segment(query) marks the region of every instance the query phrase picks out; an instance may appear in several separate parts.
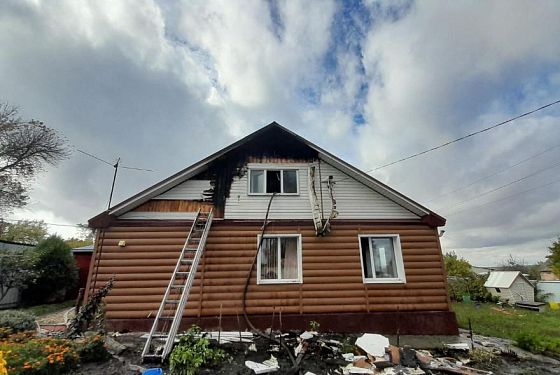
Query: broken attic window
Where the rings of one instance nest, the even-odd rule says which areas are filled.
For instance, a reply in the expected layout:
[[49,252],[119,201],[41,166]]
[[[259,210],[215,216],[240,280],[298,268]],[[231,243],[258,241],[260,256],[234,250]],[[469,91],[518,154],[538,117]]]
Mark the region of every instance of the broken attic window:
[[249,194],[270,194],[274,193],[281,194],[298,194],[298,170],[296,169],[279,170],[254,169],[249,170]]
[[362,263],[364,282],[404,282],[404,266],[402,260],[402,256],[398,237],[394,236],[362,236],[360,239]]
[[301,276],[300,235],[283,235],[281,236],[267,236],[263,239],[261,249],[259,255],[258,284],[270,283],[296,283],[301,282]]
[[281,193],[281,183],[280,179],[281,171],[277,170],[267,170],[266,173],[266,192],[269,193]]

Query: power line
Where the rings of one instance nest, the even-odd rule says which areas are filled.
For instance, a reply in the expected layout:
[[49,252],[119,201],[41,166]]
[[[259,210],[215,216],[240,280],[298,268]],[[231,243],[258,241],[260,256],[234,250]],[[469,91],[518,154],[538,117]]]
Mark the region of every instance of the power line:
[[515,167],[535,158],[553,150],[554,149],[560,147],[560,144],[551,147],[541,152],[528,157],[518,162],[503,169],[497,171],[493,173],[477,179],[467,185],[465,185],[460,188],[441,194],[438,196],[423,202],[427,203],[433,201],[442,197],[461,191],[470,187],[479,182],[484,180],[495,176]]
[[474,200],[479,199],[479,198],[497,191],[512,185],[519,182],[523,181],[547,170],[552,169],[560,165],[560,161],[550,166],[542,169],[520,178],[498,187],[482,193],[475,196],[471,198],[461,201],[451,208],[452,209],[465,203]]
[[43,220],[39,220],[19,219],[21,220],[13,219],[0,219],[0,221],[15,223],[33,221],[38,221],[44,224],[53,226],[72,227],[80,228],[84,228],[84,225],[68,224],[53,223],[45,222]]
[[[114,164],[107,161],[90,153],[84,151],[80,149],[76,149],[76,151],[93,158],[97,160],[113,167],[115,166]],[[150,169],[139,168],[135,167],[119,165],[120,168],[128,169],[132,170],[145,171],[150,172],[154,172],[154,170]]]
[[547,108],[556,104],[560,103],[560,99],[550,103],[519,115],[509,119],[488,127],[463,136],[425,150],[394,161],[377,167],[372,170],[365,172],[368,173],[393,165],[422,155],[442,148],[469,138],[496,128],[510,123],[516,120],[527,116]]
[[459,213],[473,209],[482,207],[491,204],[503,201],[522,194],[543,188],[560,182],[560,179],[558,179],[548,183],[531,188],[511,195],[495,200],[491,201],[475,206],[465,208],[445,215],[446,217],[453,216]]
[[96,156],[79,149],[75,149],[79,152],[83,154],[93,158],[97,160],[102,162],[111,166],[113,166],[113,164],[100,158]]

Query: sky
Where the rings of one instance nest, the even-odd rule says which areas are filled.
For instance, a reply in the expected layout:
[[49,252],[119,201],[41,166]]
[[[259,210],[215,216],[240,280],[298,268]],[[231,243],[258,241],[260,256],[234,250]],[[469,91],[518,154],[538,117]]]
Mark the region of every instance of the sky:
[[[560,2],[552,1],[445,2],[441,1],[259,1],[51,0],[3,0],[0,7],[0,101],[19,106],[21,117],[39,119],[66,136],[73,151],[69,159],[44,171],[33,182],[29,205],[7,216],[12,219],[41,219],[49,223],[73,225],[83,223],[106,208],[113,171],[112,167],[76,151],[81,149],[113,164],[119,156],[123,165],[154,170],[150,172],[119,169],[113,202],[120,201],[271,122],[276,121],[365,171],[489,126],[560,99]],[[416,158],[373,171],[371,175],[448,219],[441,245],[446,252],[453,251],[476,265],[496,265],[511,255],[528,264],[543,260],[552,241],[560,235],[560,104],[511,123]],[[71,237],[74,228],[50,225],[51,232]]]

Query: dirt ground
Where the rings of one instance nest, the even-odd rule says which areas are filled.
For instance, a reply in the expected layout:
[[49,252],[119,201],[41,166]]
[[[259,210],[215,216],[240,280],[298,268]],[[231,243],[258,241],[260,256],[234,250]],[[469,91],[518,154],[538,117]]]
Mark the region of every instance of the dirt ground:
[[[259,363],[273,355],[278,359],[280,370],[274,374],[293,374],[297,373],[291,370],[292,364],[286,353],[268,340],[257,336],[254,340],[257,351],[250,351],[248,343],[235,343],[221,344],[220,347],[230,354],[233,359],[231,363],[225,363],[209,368],[202,368],[199,373],[207,375],[214,374],[231,374],[248,375],[254,372],[244,365],[246,359]],[[85,364],[73,373],[90,375],[107,374],[129,375],[140,374],[144,369],[160,366],[141,363],[140,355],[145,340],[140,337],[141,333],[129,333],[115,336],[113,339],[127,347],[122,353],[103,363]],[[515,353],[520,351],[504,350],[500,355],[496,355],[490,363],[484,363],[468,362],[467,366],[491,371],[495,374],[521,375],[554,374],[560,374],[560,361],[546,357],[530,355],[519,355]],[[308,371],[317,375],[326,374],[342,374],[340,368],[348,364],[340,355],[335,353],[327,346],[316,346],[312,353],[305,355],[301,363],[301,375]],[[353,343],[358,335],[325,334],[320,337],[325,340],[334,340]],[[435,356],[449,355],[449,353],[443,353],[433,349],[431,353]],[[442,374],[450,372],[440,372],[433,370],[425,370],[427,374]],[[292,334],[291,337],[285,337],[285,341],[295,340],[296,334]],[[163,365],[164,370],[168,369]]]

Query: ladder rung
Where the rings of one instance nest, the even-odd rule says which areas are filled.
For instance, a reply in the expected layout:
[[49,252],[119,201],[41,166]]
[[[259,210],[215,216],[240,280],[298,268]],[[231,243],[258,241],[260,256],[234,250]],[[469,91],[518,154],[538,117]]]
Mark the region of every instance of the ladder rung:
[[168,304],[179,304],[180,301],[178,300],[165,300],[165,303]]
[[184,285],[177,284],[173,284],[172,283],[171,288],[183,288],[186,286]]
[[181,259],[181,263],[188,264],[189,264],[193,262],[193,259],[189,259],[191,258],[187,259]]
[[174,320],[174,317],[159,317],[159,320]]
[[190,273],[187,271],[180,271],[176,272],[176,275],[187,275]]

